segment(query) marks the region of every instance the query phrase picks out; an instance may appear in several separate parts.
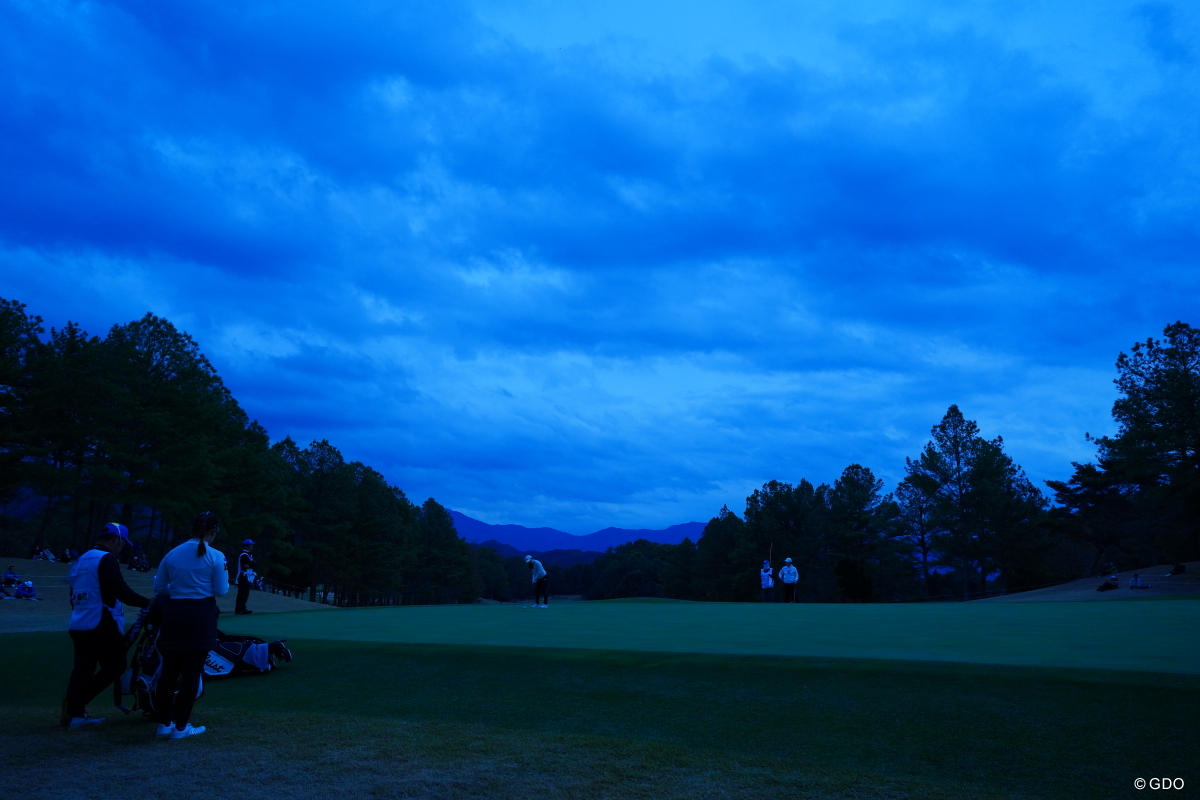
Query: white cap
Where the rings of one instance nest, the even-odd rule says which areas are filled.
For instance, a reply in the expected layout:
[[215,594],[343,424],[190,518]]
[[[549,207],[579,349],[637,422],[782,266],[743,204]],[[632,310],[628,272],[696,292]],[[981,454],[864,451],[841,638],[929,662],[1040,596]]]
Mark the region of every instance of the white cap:
[[525,558],[525,562],[527,563],[531,561],[532,560],[532,556],[530,555],[526,555]]
[[789,557],[790,558],[785,558],[785,563],[792,563],[792,559]]

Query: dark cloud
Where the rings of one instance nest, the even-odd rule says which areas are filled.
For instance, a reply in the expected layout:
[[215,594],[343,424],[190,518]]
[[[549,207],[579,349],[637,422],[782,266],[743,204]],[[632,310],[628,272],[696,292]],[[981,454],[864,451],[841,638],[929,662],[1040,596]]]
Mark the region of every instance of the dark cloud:
[[916,16],[875,23],[840,22],[832,36],[846,57],[836,65],[715,53],[676,69],[645,68],[615,41],[553,49],[528,47],[480,22],[464,4],[256,4],[129,3],[0,4],[0,171],[0,294],[22,298],[55,324],[75,318],[95,332],[153,309],[195,334],[247,409],[277,437],[328,438],[407,489],[490,520],[587,530],[613,524],[640,527],[704,518],[767,478],[829,480],[855,460],[894,480],[949,403],[957,403],[1006,441],[1035,477],[1058,477],[1087,452],[1081,432],[1105,427],[1115,353],[1187,313],[1197,282],[1197,102],[1187,23],[1172,4],[1143,5],[1114,16],[1139,21],[1120,69],[1141,77],[1117,100],[1078,75],[1115,69],[1112,64],[1063,65],[1059,55],[977,24],[937,25]]
[[1176,8],[1167,3],[1145,3],[1135,8],[1133,13],[1144,25],[1146,43],[1154,54],[1164,62],[1171,63],[1191,62],[1194,57],[1192,47],[1185,42],[1178,29]]

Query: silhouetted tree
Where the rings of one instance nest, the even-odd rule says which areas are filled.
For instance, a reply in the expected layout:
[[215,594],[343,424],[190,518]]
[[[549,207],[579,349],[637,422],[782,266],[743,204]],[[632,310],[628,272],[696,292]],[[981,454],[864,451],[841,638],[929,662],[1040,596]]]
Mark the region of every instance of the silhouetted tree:
[[344,603],[472,601],[478,590],[463,540],[457,536],[449,515],[432,499],[419,509],[376,471],[358,462],[347,463],[337,448],[324,439],[302,449],[288,438],[271,446],[266,429],[246,416],[193,339],[163,318],[150,314],[130,323],[113,326],[103,339],[89,335],[72,322],[45,337],[40,318],[29,315],[23,304],[0,299],[0,545],[4,550],[85,547],[102,521],[121,520],[150,555],[161,554],[190,529],[189,521],[199,509],[216,511],[223,521],[218,547],[235,550],[245,538],[256,539],[261,570],[271,578]]
[[1096,464],[1074,464],[1075,472],[1070,480],[1048,482],[1062,508],[1054,514],[1059,529],[1095,548],[1092,573],[1102,561],[1119,555],[1140,563],[1156,564],[1200,557],[1200,331],[1181,321],[1165,327],[1162,339],[1150,338],[1118,356],[1116,385],[1121,394],[1111,410],[1119,429],[1114,437],[1089,438],[1098,446]]

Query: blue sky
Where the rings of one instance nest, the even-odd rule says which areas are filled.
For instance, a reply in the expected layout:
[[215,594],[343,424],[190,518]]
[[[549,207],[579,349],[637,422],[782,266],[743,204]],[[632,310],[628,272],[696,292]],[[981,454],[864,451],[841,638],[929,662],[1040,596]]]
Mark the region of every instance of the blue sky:
[[329,438],[349,457],[371,463],[418,500],[428,496],[485,521],[578,531],[705,520],[768,479],[830,481],[856,461],[893,483],[952,402],[1040,480],[1062,477],[1091,454],[1083,433],[1109,433],[1115,355],[1179,318],[1194,323],[1200,276],[1200,6],[1165,2],[574,2],[483,0],[477,3],[0,2],[0,296],[22,299],[54,325],[76,319],[93,333],[151,311],[168,317],[197,338],[247,411],[279,438]]

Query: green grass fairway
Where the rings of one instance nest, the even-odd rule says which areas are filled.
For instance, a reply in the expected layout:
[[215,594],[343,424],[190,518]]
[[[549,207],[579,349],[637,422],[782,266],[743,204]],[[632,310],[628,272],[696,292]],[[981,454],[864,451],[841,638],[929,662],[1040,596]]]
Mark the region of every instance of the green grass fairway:
[[[0,709],[0,773],[22,798],[152,797],[182,785],[184,797],[258,800],[352,795],[357,798],[764,798],[1106,798],[1132,796],[1135,777],[1179,776],[1195,787],[1200,678],[1190,675],[917,662],[293,640],[297,660],[273,675],[211,682],[195,716],[211,733],[186,742],[154,742],[151,725],[134,718],[111,719],[101,729],[64,733],[53,724],[69,663],[70,644],[64,633],[4,635],[5,700]],[[92,706],[102,713],[106,697]]]
[[222,619],[222,629],[270,638],[308,638],[344,641],[563,648],[715,654],[797,656],[957,662],[1200,674],[1200,602],[1181,600],[1150,603],[1037,603],[809,604],[783,605],[696,603],[578,602],[557,603],[548,609],[527,609],[514,605],[436,606],[345,610],[328,614],[279,614]]
[[[1181,777],[1191,793],[1200,783],[1196,754],[1200,749],[1200,602],[1178,602],[867,605],[784,605],[618,602],[557,604],[546,610],[499,605],[415,607],[221,618],[223,630],[290,639],[297,660],[271,675],[210,682],[194,718],[212,732],[187,742],[154,742],[147,722],[118,716],[100,729],[65,733],[54,724],[71,662],[66,633],[1,634],[0,773],[28,798],[130,797],[129,780],[136,775],[137,796],[153,796],[182,784],[193,797],[277,800],[315,797],[546,798],[1033,798],[1137,796],[1135,778]],[[107,693],[91,706],[97,714],[109,709]]]

